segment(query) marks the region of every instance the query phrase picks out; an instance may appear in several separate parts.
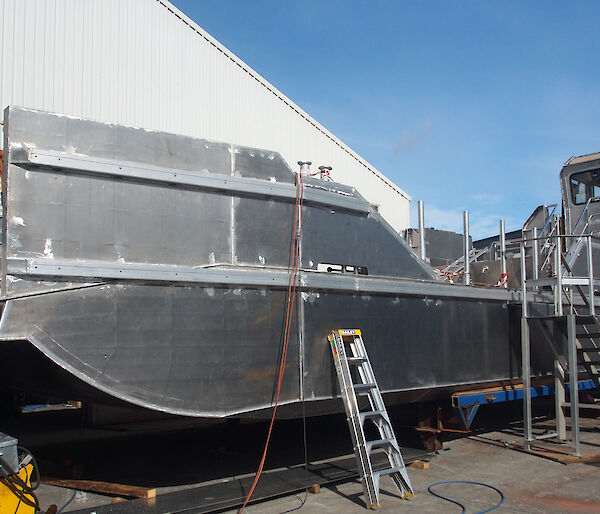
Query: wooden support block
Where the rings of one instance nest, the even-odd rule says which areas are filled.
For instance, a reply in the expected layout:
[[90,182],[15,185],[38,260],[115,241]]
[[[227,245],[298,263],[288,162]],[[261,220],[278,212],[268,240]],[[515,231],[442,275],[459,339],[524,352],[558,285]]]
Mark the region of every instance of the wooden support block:
[[427,461],[417,460],[410,463],[409,466],[412,467],[420,469],[429,469],[430,463]]
[[313,494],[318,494],[320,491],[320,485],[318,484],[313,484],[315,485],[311,485],[308,489],[309,492]]
[[130,497],[151,499],[156,497],[156,489],[145,488],[143,487],[88,480],[62,479],[58,479],[44,476],[41,480],[42,483],[55,486],[114,495],[122,497]]

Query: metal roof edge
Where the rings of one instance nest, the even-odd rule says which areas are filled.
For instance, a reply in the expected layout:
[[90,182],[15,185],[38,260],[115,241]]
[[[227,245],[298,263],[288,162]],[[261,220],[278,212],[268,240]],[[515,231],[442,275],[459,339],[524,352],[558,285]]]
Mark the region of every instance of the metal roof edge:
[[585,154],[578,156],[571,156],[563,166],[564,167],[574,164],[579,164],[596,160],[600,160],[600,152],[595,152],[593,153]]
[[213,46],[250,75],[264,87],[318,130],[367,169],[388,186],[394,190],[409,201],[412,199],[409,195],[387,177],[339,139],[274,86],[265,79],[257,72],[231,51],[208,33],[195,22],[176,7],[168,0],[154,0],[170,12],[202,37]]

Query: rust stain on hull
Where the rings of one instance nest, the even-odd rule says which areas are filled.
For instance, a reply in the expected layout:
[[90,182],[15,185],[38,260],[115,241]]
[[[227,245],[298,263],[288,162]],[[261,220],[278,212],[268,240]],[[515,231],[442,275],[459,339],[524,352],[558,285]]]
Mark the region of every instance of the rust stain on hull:
[[[275,378],[276,371],[278,367],[276,366],[271,366],[266,368],[257,368],[249,370],[244,374],[244,379],[248,381],[262,381],[267,379],[272,380]],[[285,366],[286,371],[291,367],[291,363],[287,362]]]

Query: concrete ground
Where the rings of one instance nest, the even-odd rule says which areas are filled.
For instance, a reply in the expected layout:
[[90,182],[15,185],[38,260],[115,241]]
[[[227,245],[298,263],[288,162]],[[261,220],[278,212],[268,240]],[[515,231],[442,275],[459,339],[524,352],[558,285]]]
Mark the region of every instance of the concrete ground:
[[[429,470],[409,467],[409,474],[416,496],[408,500],[399,499],[394,485],[389,477],[382,478],[381,508],[376,512],[448,513],[461,512],[459,507],[435,497],[426,490],[434,482],[450,480],[466,480],[487,483],[500,489],[505,495],[504,504],[495,512],[529,513],[600,512],[600,463],[564,465],[524,453],[484,443],[468,438],[464,438],[445,443],[446,450],[431,458]],[[320,494],[308,494],[305,505],[298,511],[305,514],[330,513],[358,514],[365,512],[361,482],[355,481],[322,488]],[[470,513],[484,510],[499,502],[499,495],[494,491],[475,485],[450,484],[436,487],[436,491],[464,504]],[[290,496],[248,507],[243,511],[252,514],[278,514],[297,507],[303,494],[296,496]],[[584,437],[586,442],[583,446],[585,452],[600,453],[600,432],[585,432]],[[506,433],[490,432],[485,437],[506,440]]]
[[[219,425],[213,428],[179,423],[139,425],[134,428],[116,425],[91,429],[55,430],[47,418],[42,433],[37,422],[29,433],[26,426],[6,426],[8,433],[20,428],[23,443],[36,454],[43,474],[47,476],[80,478],[157,488],[158,502],[155,509],[141,508],[139,501],[120,504],[118,512],[162,512],[160,498],[173,491],[186,490],[202,497],[203,490],[194,490],[200,484],[229,482],[236,494],[243,494],[242,482],[251,480],[262,450],[266,424]],[[444,450],[428,457],[429,469],[408,468],[416,496],[408,500],[400,500],[389,476],[382,479],[381,512],[458,513],[461,508],[428,494],[427,487],[434,482],[449,480],[469,480],[487,483],[502,490],[507,500],[496,512],[533,513],[600,512],[600,463],[580,463],[566,465],[482,441],[521,442],[520,403],[509,406],[492,406],[480,409],[474,435],[456,435],[444,441]],[[307,420],[309,457],[312,462],[340,458],[352,451],[343,414]],[[300,513],[365,513],[361,483],[357,479],[323,486],[319,494],[308,494]],[[278,421],[272,440],[267,468],[288,470],[303,465],[301,421]],[[54,503],[60,507],[73,498],[63,512],[109,512],[97,507],[111,505],[114,497],[50,486],[42,484],[37,492],[44,510]],[[461,485],[441,485],[435,490],[465,504],[468,512],[483,511],[499,501],[498,494],[481,486]],[[299,506],[304,492],[246,507],[247,514],[279,514]],[[600,454],[600,417],[588,417],[582,420],[582,451],[587,454]],[[402,444],[410,446],[416,443],[413,430],[397,428],[397,435]],[[542,410],[536,425],[539,432],[551,427]],[[398,412],[395,425],[401,427],[402,413]]]

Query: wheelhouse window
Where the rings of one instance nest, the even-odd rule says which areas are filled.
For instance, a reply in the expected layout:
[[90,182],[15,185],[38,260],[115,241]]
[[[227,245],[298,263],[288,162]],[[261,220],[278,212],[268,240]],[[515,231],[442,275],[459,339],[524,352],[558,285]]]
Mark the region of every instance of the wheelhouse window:
[[570,183],[571,195],[573,202],[577,205],[586,203],[589,199],[594,198],[600,199],[600,170],[593,170],[574,174],[570,176]]

